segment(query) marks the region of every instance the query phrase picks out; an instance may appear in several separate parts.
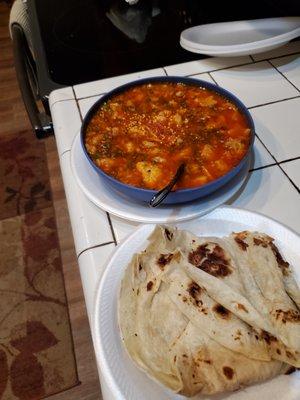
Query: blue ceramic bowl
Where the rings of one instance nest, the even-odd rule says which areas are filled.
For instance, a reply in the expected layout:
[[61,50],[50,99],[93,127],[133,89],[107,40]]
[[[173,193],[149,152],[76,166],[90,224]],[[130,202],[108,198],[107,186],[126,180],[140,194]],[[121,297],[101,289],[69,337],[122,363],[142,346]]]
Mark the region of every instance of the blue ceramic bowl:
[[213,192],[221,187],[231,180],[244,166],[248,159],[252,149],[254,140],[254,124],[251,116],[244,104],[232,94],[226,90],[213,84],[197,79],[181,77],[156,77],[143,79],[131,82],[127,84],[118,87],[100,98],[91,108],[84,119],[81,129],[81,142],[83,150],[92,167],[96,170],[100,177],[113,187],[118,192],[140,201],[149,202],[156,191],[136,187],[131,185],[125,184],[107,174],[93,162],[86,149],[85,144],[85,140],[86,128],[89,122],[99,108],[106,102],[114,96],[123,92],[132,87],[144,84],[159,82],[163,82],[182,83],[196,86],[206,88],[221,95],[232,102],[246,118],[250,131],[251,138],[248,151],[238,165],[233,168],[227,173],[221,177],[213,181],[199,187],[181,189],[171,192],[163,202],[165,204],[171,204],[187,202],[203,197]]

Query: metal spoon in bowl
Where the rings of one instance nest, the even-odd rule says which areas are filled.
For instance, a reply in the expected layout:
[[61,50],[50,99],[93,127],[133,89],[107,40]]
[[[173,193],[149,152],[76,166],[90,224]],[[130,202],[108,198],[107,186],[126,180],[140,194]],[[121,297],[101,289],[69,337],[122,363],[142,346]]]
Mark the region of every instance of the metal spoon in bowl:
[[173,187],[181,177],[185,169],[185,165],[183,162],[178,168],[175,175],[174,176],[168,185],[167,185],[153,196],[149,203],[150,208],[151,207],[157,207],[168,195],[171,191]]

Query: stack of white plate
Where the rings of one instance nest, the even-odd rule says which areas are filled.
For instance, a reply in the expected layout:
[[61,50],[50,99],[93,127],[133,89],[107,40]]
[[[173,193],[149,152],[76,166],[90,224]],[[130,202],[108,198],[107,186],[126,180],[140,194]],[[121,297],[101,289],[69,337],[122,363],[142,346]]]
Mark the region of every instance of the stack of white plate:
[[181,33],[180,42],[182,47],[191,52],[224,57],[239,56],[259,53],[270,50],[283,45],[300,35],[300,17],[284,17],[280,18],[273,18],[253,20],[229,22],[209,24],[197,26],[185,30]]

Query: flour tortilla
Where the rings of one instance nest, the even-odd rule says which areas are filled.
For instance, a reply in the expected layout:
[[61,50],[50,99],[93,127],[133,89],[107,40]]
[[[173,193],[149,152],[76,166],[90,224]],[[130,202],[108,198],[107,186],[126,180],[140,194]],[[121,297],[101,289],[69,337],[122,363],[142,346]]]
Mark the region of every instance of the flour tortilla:
[[[289,362],[295,366],[300,368],[300,353],[299,349],[300,343],[300,314],[295,303],[299,297],[299,289],[293,277],[292,270],[288,263],[284,261],[278,250],[273,243],[273,239],[264,234],[245,232],[240,233],[235,241],[233,234],[228,238],[200,238],[186,231],[177,231],[170,228],[157,227],[150,237],[150,249],[155,249],[159,244],[161,252],[165,249],[172,252],[177,246],[185,256],[185,260],[190,264],[189,254],[195,254],[200,247],[209,250],[205,256],[200,254],[202,259],[197,269],[185,263],[185,269],[192,278],[201,280],[210,296],[240,318],[256,329],[260,337],[264,335],[269,343],[270,351],[273,357],[285,361],[289,357]],[[225,276],[207,273],[202,268],[202,264],[209,256],[214,246],[221,248],[230,273]],[[253,245],[254,236],[265,246]],[[240,236],[249,238],[243,242]],[[266,331],[272,337],[262,334]],[[291,321],[283,320],[290,316]],[[256,283],[260,278],[261,286]],[[276,256],[281,261],[279,266]],[[263,268],[257,267],[261,262]],[[252,274],[251,272],[256,266],[256,270]],[[278,341],[271,340],[274,336]],[[284,311],[279,314],[278,310]]]
[[277,336],[288,346],[300,352],[300,312],[296,304],[299,303],[299,290],[295,281],[292,276],[291,270],[288,264],[284,267],[280,267],[275,255],[283,260],[277,248],[274,248],[273,239],[266,235],[260,233],[247,231],[239,234],[232,234],[227,240],[231,245],[241,269],[245,271],[242,275],[244,284],[247,292],[247,296],[251,299],[251,303],[263,314],[265,319],[271,322],[275,330],[275,336]]
[[[266,356],[265,352],[268,352],[270,358],[283,361],[295,367],[300,368],[300,359],[298,351],[294,348],[286,345],[280,338],[272,333],[276,329],[265,329],[261,323],[248,324],[250,312],[244,312],[252,309],[249,306],[249,302],[233,291],[223,285],[214,284],[215,278],[204,272],[186,263],[182,262],[182,267],[187,273],[191,279],[206,290],[209,296],[229,311],[231,311],[234,317],[238,316],[240,321],[247,322],[250,329],[249,338],[253,343],[249,342],[249,346],[243,346],[241,350],[235,350],[251,358],[264,360]],[[231,333],[235,338],[238,328],[234,329],[229,323],[227,329],[231,329]],[[259,357],[252,349],[260,347],[262,352]],[[222,342],[218,336],[213,337],[222,345]],[[230,340],[226,347],[230,348]],[[221,283],[217,278],[218,284]]]
[[[214,299],[249,324],[259,329],[263,329],[275,335],[271,324],[263,318],[256,308],[255,309],[245,296],[245,289],[240,275],[240,271],[228,250],[227,242],[219,238],[200,238],[186,231],[179,230],[175,230],[170,227],[166,227],[157,226],[149,238],[150,243],[146,253],[148,258],[147,262],[156,273],[162,272],[159,267],[157,262],[153,262],[153,259],[158,260],[162,254],[168,254],[173,253],[178,249],[185,257],[185,261],[184,267],[190,276],[197,278],[201,276],[205,284],[205,288]],[[229,260],[229,268],[232,270],[230,274],[220,279],[210,274],[206,273],[199,268],[195,268],[189,263],[188,254],[194,251],[200,246],[204,246],[212,243],[216,243],[224,249],[225,255]],[[169,234],[166,235],[166,229]]]
[[200,281],[197,282],[189,277],[182,268],[178,267],[178,261],[170,264],[169,273],[162,278],[168,283],[167,295],[177,306],[180,311],[198,328],[220,344],[231,350],[242,354],[250,358],[259,360],[270,361],[271,358],[265,341],[256,339],[257,333],[246,323],[220,304],[210,297],[203,285],[199,285]]
[[[119,322],[125,347],[132,358],[148,375],[176,392],[189,396],[199,393],[212,394],[232,390],[273,377],[288,370],[291,365],[300,366],[298,350],[294,347],[297,328],[290,338],[278,322],[276,323],[256,306],[254,290],[249,292],[250,283],[245,282],[246,267],[240,267],[240,255],[231,238],[198,238],[188,232],[182,231],[169,227],[157,227],[149,238],[149,244],[146,250],[134,256],[124,275],[121,287],[119,302]],[[289,276],[288,284],[284,281],[282,271],[277,267],[275,282],[281,282],[284,289],[292,288],[288,297],[295,309],[297,296],[297,287]],[[197,250],[199,246],[203,246],[200,267],[189,262],[196,260],[189,255]],[[231,273],[220,277],[215,274],[216,268],[224,262]],[[250,265],[251,275],[257,288],[257,268]],[[277,298],[269,294],[268,311],[271,303],[276,302]],[[213,259],[215,263],[212,275],[206,267],[213,265]],[[204,270],[200,268],[204,260],[209,260]],[[243,254],[243,264],[250,263],[250,251],[248,262]],[[261,268],[268,268],[263,260],[260,264]],[[288,302],[283,293],[281,298]]]
[[284,373],[290,368],[287,364],[282,363],[278,361],[259,361],[248,358],[238,353],[236,353],[222,346],[203,333],[199,334],[199,330],[191,323],[189,323],[177,343],[173,351],[176,356],[176,365],[183,382],[183,387],[180,393],[188,396],[192,396],[198,393],[205,394],[213,394],[240,389],[248,385],[263,381],[274,377],[279,374]]
[[[168,329],[172,326],[174,336],[179,336],[185,328],[186,323],[184,315],[176,315],[177,319],[173,319],[174,310],[175,308],[173,304],[164,294],[164,288],[161,281],[157,280],[151,290],[147,290],[147,282],[154,282],[154,276],[146,269],[140,269],[140,257],[136,254],[127,269],[122,282],[120,294],[119,309],[119,322],[122,334],[122,339],[127,350],[130,355],[140,367],[166,386],[175,391],[180,391],[182,387],[181,380],[176,375],[175,368],[171,362],[170,357],[170,348],[173,339],[167,335],[164,327],[157,323],[156,319],[159,314],[159,309],[163,308],[167,317],[165,325]],[[159,295],[155,296],[158,289]]]

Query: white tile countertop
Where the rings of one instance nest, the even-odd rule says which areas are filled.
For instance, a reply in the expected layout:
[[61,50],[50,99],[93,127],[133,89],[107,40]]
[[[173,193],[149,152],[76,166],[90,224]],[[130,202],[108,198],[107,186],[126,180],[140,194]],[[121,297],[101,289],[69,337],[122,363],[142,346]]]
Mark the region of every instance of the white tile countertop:
[[184,63],[92,82],[54,91],[50,96],[50,104],[65,189],[88,313],[90,320],[93,313],[94,294],[105,265],[116,245],[138,225],[112,216],[93,205],[85,196],[77,185],[73,176],[70,161],[70,150],[74,139],[79,131],[83,118],[88,110],[101,95],[120,85],[140,78],[167,75],[191,76],[212,82],[229,90],[242,100],[249,109],[255,122],[256,136],[254,147],[254,164],[245,185],[228,204],[261,212],[285,224],[300,233],[300,83],[300,40],[267,53],[253,56],[228,58],[212,58]]

